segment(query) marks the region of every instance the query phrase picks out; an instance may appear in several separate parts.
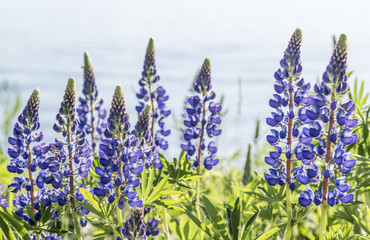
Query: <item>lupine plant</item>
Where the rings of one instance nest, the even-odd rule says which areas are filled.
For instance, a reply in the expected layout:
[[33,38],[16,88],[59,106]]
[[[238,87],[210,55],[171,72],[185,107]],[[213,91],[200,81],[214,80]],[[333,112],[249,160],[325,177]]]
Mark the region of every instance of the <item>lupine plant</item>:
[[79,105],[77,109],[78,117],[79,120],[78,129],[79,132],[85,131],[86,134],[91,135],[91,144],[93,155],[96,156],[98,155],[96,150],[97,142],[104,136],[103,132],[106,127],[106,110],[102,107],[103,99],[98,99],[98,90],[95,81],[95,76],[89,54],[85,51],[84,58],[84,74],[83,93],[83,97],[79,97]]
[[[274,168],[269,170],[271,174],[265,174],[265,178],[270,185],[282,184],[286,182],[288,223],[286,235],[286,239],[290,239],[292,223],[290,192],[296,189],[295,180],[307,188],[299,194],[298,203],[305,208],[313,202],[317,205],[322,204],[322,209],[320,225],[320,239],[324,239],[324,234],[326,229],[327,205],[333,206],[341,202],[345,204],[352,202],[354,198],[354,194],[347,194],[350,185],[344,183],[346,176],[356,164],[356,160],[351,158],[351,154],[346,152],[345,145],[354,144],[357,140],[357,135],[352,133],[352,128],[357,125],[358,120],[353,118],[355,106],[351,100],[345,101],[341,98],[347,92],[348,86],[346,72],[347,48],[347,37],[342,33],[334,50],[329,64],[324,72],[322,81],[314,86],[314,94],[308,95],[309,84],[304,85],[303,79],[298,79],[302,69],[300,64],[299,51],[301,40],[301,32],[298,28],[291,39],[281,64],[283,70],[279,69],[275,74],[276,82],[274,86],[276,93],[270,101],[270,106],[276,109],[271,118],[266,119],[267,124],[273,127],[281,127],[280,131],[272,129],[272,135],[267,135],[267,141],[276,149],[264,160]],[[285,153],[286,161],[286,167],[282,165],[282,153]],[[292,160],[301,162],[292,170]],[[317,187],[315,195],[309,185]],[[280,109],[285,106],[289,107],[286,113]],[[297,141],[293,149],[292,145],[293,140]],[[285,152],[281,146],[285,144]],[[287,78],[290,82],[283,82]],[[278,95],[284,93],[285,97]]]
[[[99,99],[93,68],[88,53],[84,57],[83,92],[76,107],[75,79],[69,78],[53,129],[57,137],[50,144],[44,143],[39,120],[40,91],[35,89],[15,124],[12,136],[8,140],[10,146],[7,152],[7,176],[3,176],[1,168],[5,158],[0,150],[0,239],[13,240],[19,239],[30,240],[92,239],[96,240],[183,239],[261,240],[266,239],[333,239],[366,239],[370,234],[369,158],[366,154],[370,127],[368,106],[361,90],[350,91],[347,70],[347,40],[345,35],[340,36],[321,81],[312,86],[301,77],[303,70],[300,55],[303,32],[298,28],[291,37],[275,75],[274,93],[268,104],[274,111],[265,119],[271,133],[266,135],[267,143],[274,147],[269,151],[262,149],[254,154],[249,146],[244,176],[242,170],[218,166],[219,161],[227,161],[226,167],[234,158],[219,158],[215,139],[221,136],[221,104],[216,101],[216,94],[212,89],[210,60],[206,58],[193,83],[192,96],[186,99],[185,113],[181,128],[182,140],[180,157],[169,160],[164,157],[169,146],[174,147],[166,138],[171,132],[164,124],[171,112],[166,106],[169,96],[159,82],[155,61],[154,39],[149,40],[138,94],[137,119],[129,118],[124,92],[128,89],[116,86],[108,114],[102,107],[103,100]],[[270,169],[263,177],[250,171],[264,161]]]
[[171,130],[166,128],[164,120],[171,114],[171,110],[167,109],[166,102],[170,97],[166,95],[166,91],[159,83],[160,78],[157,72],[155,60],[155,54],[154,41],[151,37],[148,44],[145,56],[144,65],[142,73],[142,77],[139,81],[140,89],[136,95],[140,100],[139,105],[135,108],[139,114],[144,108],[146,104],[150,104],[152,113],[151,116],[150,133],[154,141],[156,146],[165,151],[168,147],[168,141],[164,138],[170,134]]
[[198,169],[198,173],[201,169],[202,159],[205,169],[210,170],[220,161],[216,157],[217,148],[214,141],[210,141],[206,142],[206,136],[210,139],[221,134],[222,130],[218,128],[222,121],[219,114],[222,108],[220,104],[214,101],[216,95],[214,91],[212,91],[211,76],[211,66],[210,59],[206,58],[195,81],[194,90],[197,95],[189,97],[187,101],[189,106],[186,108],[187,116],[183,124],[188,128],[184,132],[184,137],[185,143],[181,144],[181,148],[185,150],[189,158],[194,158],[193,167]]

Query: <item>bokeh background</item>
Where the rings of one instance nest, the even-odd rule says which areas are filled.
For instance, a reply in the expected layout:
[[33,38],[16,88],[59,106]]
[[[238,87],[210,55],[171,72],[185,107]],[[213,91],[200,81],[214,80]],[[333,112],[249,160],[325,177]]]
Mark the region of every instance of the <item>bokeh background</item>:
[[[285,1],[268,0],[250,1],[235,1],[195,0],[179,1],[167,0],[145,1],[121,1],[63,0],[45,1],[0,1],[0,80],[6,80],[17,86],[21,94],[22,108],[33,89],[39,86],[42,92],[40,112],[42,128],[49,140],[54,138],[52,127],[68,77],[76,77],[79,94],[82,86],[83,51],[89,51],[95,70],[100,96],[105,99],[105,106],[109,107],[112,94],[116,85],[123,85],[131,121],[135,122],[137,117],[134,109],[137,103],[135,95],[141,73],[146,46],[150,36],[155,39],[158,71],[162,84],[171,96],[168,104],[177,118],[181,118],[183,103],[197,71],[205,57],[211,57],[213,87],[217,94],[225,96],[224,107],[228,112],[224,119],[224,132],[219,141],[221,155],[226,156],[239,148],[245,148],[252,139],[257,118],[263,119],[269,114],[268,99],[273,93],[273,76],[291,35],[298,26],[304,31],[301,56],[303,64],[303,77],[313,83],[320,77],[329,61],[333,45],[332,36],[338,36],[342,33],[347,33],[349,44],[348,66],[360,80],[367,79],[365,92],[370,91],[370,30],[370,1],[299,1],[295,0]],[[170,140],[170,154],[177,155],[179,151],[179,134],[174,130]],[[168,121],[171,128],[176,124],[173,118]],[[268,129],[262,125],[262,139]]]

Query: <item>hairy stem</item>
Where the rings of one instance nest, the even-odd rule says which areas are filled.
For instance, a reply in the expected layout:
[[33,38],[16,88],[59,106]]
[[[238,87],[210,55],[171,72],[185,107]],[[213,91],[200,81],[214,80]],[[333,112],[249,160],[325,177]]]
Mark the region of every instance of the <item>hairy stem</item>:
[[[332,142],[330,140],[330,132],[334,125],[334,109],[333,111],[330,107],[330,111],[329,126],[327,136],[327,145],[325,159],[325,165],[329,165],[330,161],[331,153]],[[329,186],[329,178],[324,178],[323,185],[323,200],[326,200],[327,198],[327,194]],[[332,100],[334,99],[334,95],[332,95]],[[329,169],[328,169],[329,171],[331,170]]]
[[79,240],[82,239],[81,237],[79,221],[77,215],[77,211],[74,194],[75,194],[74,181],[74,174],[73,157],[73,153],[71,149],[68,147],[72,145],[71,127],[69,122],[67,125],[67,137],[68,151],[69,161],[70,177],[69,181],[70,193],[70,200],[72,208],[73,220],[74,226],[75,238]]
[[326,230],[327,214],[327,209],[328,207],[327,200],[325,199],[322,204],[321,207],[321,215],[320,226],[320,230],[319,239],[321,240],[325,240],[325,234],[324,234]]
[[94,158],[96,155],[97,157],[96,146],[94,145],[95,141],[95,130],[93,114],[94,114],[93,102],[94,101],[90,100],[90,108],[91,118],[90,122],[91,128],[91,144]]
[[289,188],[289,182],[286,182],[286,196],[287,214],[288,222],[285,237],[286,240],[290,240],[292,235],[292,228],[293,223],[292,219],[291,202],[291,192]]
[[[286,171],[287,175],[286,182],[286,195],[287,215],[287,222],[288,222],[285,237],[286,240],[290,240],[292,233],[293,222],[292,219],[291,196],[291,191],[289,187],[290,178],[291,178],[292,161],[291,157],[287,159],[286,166]],[[287,144],[289,147],[291,152],[292,146],[292,135],[293,119],[289,117],[288,124],[288,129]],[[289,91],[289,110],[293,111],[294,104],[293,103],[293,93]],[[292,79],[290,79],[291,84],[292,83]]]
[[205,102],[203,99],[203,108],[201,120],[201,131],[199,140],[198,153],[198,164],[197,171],[199,175],[201,168],[201,164],[202,148],[201,149],[204,135],[204,131],[205,123],[203,123],[203,121],[205,118],[206,110],[205,106]]
[[[151,103],[152,117],[151,115],[152,120],[151,127],[151,135],[153,139],[153,143],[155,141],[154,138],[154,133],[155,117],[155,113],[154,102],[154,98],[152,96],[152,86],[150,81],[149,82],[149,91]],[[150,76],[148,76],[149,78],[150,79]]]
[[[31,170],[32,152],[30,144],[29,143],[27,144],[28,150],[28,163],[27,167],[28,169],[29,177],[31,188],[30,190],[31,204],[32,213],[35,215],[36,214],[36,210],[34,206],[35,195],[34,192],[34,183],[33,174]],[[36,222],[35,224],[37,224]]]
[[[116,196],[117,200],[116,210],[117,216],[117,221],[118,225],[120,228],[123,227],[122,212],[123,211],[119,208],[118,204],[120,197],[120,186],[116,186],[115,191]],[[121,179],[122,173],[123,163],[121,158],[121,154],[122,148],[121,145],[118,149],[119,166],[118,169],[118,175]],[[122,138],[124,137],[119,137]],[[123,138],[122,140],[124,140]]]

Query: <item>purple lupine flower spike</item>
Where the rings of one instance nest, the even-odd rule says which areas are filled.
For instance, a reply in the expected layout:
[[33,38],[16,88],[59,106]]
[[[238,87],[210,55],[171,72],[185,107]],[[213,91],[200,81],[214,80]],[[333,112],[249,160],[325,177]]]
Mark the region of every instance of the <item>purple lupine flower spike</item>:
[[171,110],[167,109],[166,103],[169,98],[166,94],[166,90],[161,86],[159,84],[160,77],[157,73],[155,61],[155,54],[154,41],[151,37],[148,44],[145,56],[144,65],[142,75],[142,77],[139,81],[140,89],[136,96],[141,100],[139,104],[136,108],[139,115],[144,108],[145,104],[150,104],[152,113],[151,118],[150,133],[154,140],[155,145],[161,149],[165,151],[168,147],[168,143],[166,137],[171,133],[170,129],[167,129],[164,122],[167,117],[171,114]]
[[53,127],[54,130],[62,135],[64,139],[55,139],[55,142],[50,144],[49,157],[40,162],[40,166],[41,170],[36,180],[38,186],[50,185],[54,188],[53,195],[53,201],[58,203],[61,207],[65,205],[68,193],[69,193],[73,211],[77,211],[75,200],[75,192],[74,179],[78,176],[85,178],[88,176],[92,163],[89,158],[91,153],[87,144],[85,132],[78,132],[77,129],[78,122],[76,118],[76,109],[75,105],[76,101],[75,80],[73,78],[69,78],[60,108],[58,113],[56,116],[56,122]]
[[144,219],[144,212],[142,208],[134,208],[131,213],[131,214],[128,219],[125,223],[123,228],[121,231],[122,235],[128,240],[133,240],[140,239],[145,240],[147,239],[146,230],[146,225]]
[[91,135],[91,146],[94,156],[97,156],[96,149],[97,142],[99,142],[103,137],[103,130],[107,127],[106,118],[106,109],[102,108],[103,100],[98,98],[98,92],[95,80],[95,76],[89,54],[85,51],[84,58],[84,73],[83,96],[79,98],[79,105],[77,109],[78,119],[79,117],[78,132],[85,131],[86,134]]
[[138,138],[140,142],[139,146],[143,151],[144,160],[146,169],[153,165],[156,169],[161,169],[163,166],[159,158],[157,147],[154,143],[150,133],[150,128],[149,128],[151,116],[151,107],[150,105],[146,105],[144,109],[140,112],[138,119],[138,121],[135,126],[135,130],[133,130],[133,134]]
[[186,114],[184,122],[186,129],[184,132],[184,137],[185,143],[181,144],[181,148],[185,150],[189,158],[195,155],[194,160],[193,167],[198,169],[200,172],[200,162],[203,160],[204,167],[208,170],[212,169],[219,161],[216,157],[217,148],[214,141],[210,141],[206,143],[205,138],[211,139],[216,136],[220,135],[222,131],[219,127],[221,123],[221,119],[219,114],[223,107],[218,103],[214,101],[216,94],[212,91],[211,78],[211,66],[210,59],[206,58],[196,79],[194,85],[194,91],[199,94],[189,97],[187,101],[188,105],[186,109]]
[[[36,224],[28,214],[32,213],[37,222],[41,213],[40,206],[41,200],[38,196],[43,195],[44,199],[48,197],[48,193],[42,186],[37,192],[35,188],[35,177],[34,175],[39,165],[45,158],[46,153],[49,151],[49,147],[45,143],[41,143],[43,136],[42,132],[38,132],[40,126],[39,119],[40,89],[35,89],[30,97],[26,106],[21,114],[19,115],[18,120],[14,127],[13,133],[13,137],[9,137],[8,142],[13,146],[8,149],[8,153],[11,158],[10,163],[7,168],[9,172],[20,174],[27,170],[28,179],[24,176],[14,177],[13,183],[8,186],[14,193],[18,193],[24,189],[26,189],[26,194],[17,194],[12,204],[17,208],[16,214],[22,219],[29,222],[32,225]],[[30,207],[30,211],[24,211],[24,209]]]
[[[301,128],[305,124],[307,119],[304,115],[309,102],[308,92],[310,88],[310,84],[305,82],[303,78],[301,78],[302,68],[300,56],[300,50],[302,39],[302,31],[297,28],[291,37],[287,48],[284,53],[283,57],[280,62],[280,68],[274,73],[275,82],[274,87],[275,93],[269,101],[269,105],[275,110],[271,113],[271,117],[266,118],[266,122],[271,128],[271,134],[267,136],[267,142],[274,147],[274,151],[270,152],[269,156],[265,157],[265,162],[271,166],[270,174],[265,174],[266,179],[270,185],[283,185],[288,182],[290,190],[296,189],[295,182],[297,181],[305,185],[309,183],[314,176],[307,177],[306,169],[300,168],[292,169],[292,161],[301,159],[302,151],[302,143],[301,139],[305,139]],[[309,162],[311,168],[317,168],[313,162]],[[282,164],[283,160],[286,160],[286,166]]]
[[99,160],[101,167],[96,167],[95,170],[96,174],[100,177],[99,187],[93,189],[95,195],[103,197],[108,195],[108,201],[113,202],[116,198],[118,201],[118,206],[121,210],[124,206],[124,198],[127,198],[128,203],[133,207],[141,206],[143,201],[138,199],[135,189],[140,183],[140,179],[135,176],[139,175],[143,170],[144,164],[142,159],[143,153],[142,149],[139,148],[139,140],[134,134],[130,134],[130,125],[128,119],[122,87],[117,86],[113,97],[110,112],[108,119],[108,126],[104,132],[105,137],[99,147],[100,151],[99,154],[100,158]]
[[308,116],[311,121],[310,127],[306,132],[307,137],[317,140],[324,143],[320,152],[314,148],[309,149],[309,152],[324,160],[325,164],[322,168],[323,176],[323,183],[322,190],[316,190],[315,204],[320,205],[325,200],[331,207],[341,202],[345,204],[352,202],[354,198],[354,194],[347,194],[349,187],[345,182],[345,174],[348,174],[356,164],[356,160],[351,157],[351,153],[346,152],[345,145],[350,145],[355,143],[358,139],[357,134],[352,134],[352,129],[357,125],[358,120],[353,118],[354,115],[355,105],[351,100],[342,102],[342,96],[347,93],[348,87],[346,71],[347,59],[347,37],[342,33],[335,47],[329,63],[324,73],[320,84],[316,84],[314,88],[316,95],[313,96],[311,102],[311,109],[306,111],[310,114]]

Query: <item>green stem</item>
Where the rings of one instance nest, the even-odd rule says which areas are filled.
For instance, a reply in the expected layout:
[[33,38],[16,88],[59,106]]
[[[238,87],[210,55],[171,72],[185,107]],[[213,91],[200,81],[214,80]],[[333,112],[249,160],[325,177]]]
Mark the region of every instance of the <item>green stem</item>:
[[327,214],[327,209],[328,207],[327,200],[323,200],[321,208],[321,213],[320,228],[320,232],[319,239],[321,240],[325,240],[325,234],[324,234],[326,230]]
[[122,211],[118,206],[119,197],[117,200],[116,210],[117,216],[117,222],[119,227],[121,228],[123,226]]
[[[69,225],[69,214],[65,214],[62,218],[62,223],[61,228],[62,230],[66,230],[68,233]],[[63,240],[68,240],[68,234],[66,234],[63,236]],[[67,205],[66,208],[66,213],[69,213],[70,209],[69,210],[69,205]]]
[[289,182],[286,182],[286,194],[287,212],[287,223],[288,221],[285,237],[286,240],[290,240],[292,235],[292,215],[291,198],[291,192],[289,186]]
[[73,217],[75,236],[77,240],[82,240],[80,229],[79,221],[78,220],[77,213],[76,211],[72,211]]
[[[200,208],[198,204],[199,202],[200,204],[200,179],[197,179],[196,184],[196,204],[195,206],[198,219],[201,220]],[[201,231],[199,231],[200,235],[199,233],[199,240],[203,240],[203,232]]]

